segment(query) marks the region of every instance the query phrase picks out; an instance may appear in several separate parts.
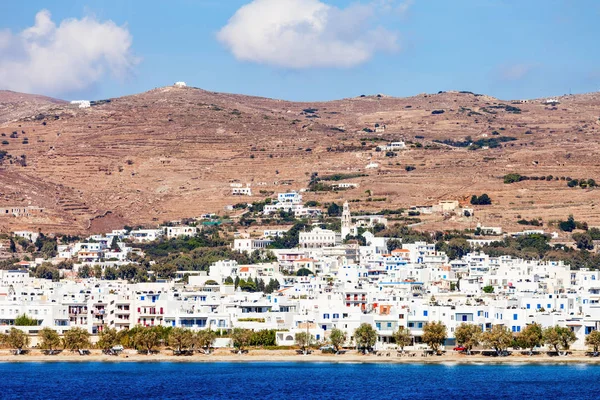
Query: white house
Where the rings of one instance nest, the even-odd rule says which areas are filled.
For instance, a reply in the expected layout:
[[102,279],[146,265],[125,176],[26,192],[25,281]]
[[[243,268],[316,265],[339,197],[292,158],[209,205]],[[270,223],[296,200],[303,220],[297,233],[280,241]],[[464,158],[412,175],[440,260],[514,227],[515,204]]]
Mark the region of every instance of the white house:
[[501,227],[488,227],[481,225],[482,224],[478,222],[477,227],[481,232],[484,235],[500,235],[504,232],[503,231]]
[[401,142],[393,142],[389,143],[386,145],[378,146],[378,148],[382,151],[399,151],[404,150],[406,149],[406,145],[404,141],[399,141]]
[[78,105],[79,108],[90,108],[91,106],[91,102],[88,100],[75,100],[70,102],[73,105]]
[[165,227],[165,233],[168,239],[175,238],[183,236],[196,236],[198,232],[198,228],[189,226],[177,226],[173,227]]
[[38,238],[39,237],[39,233],[30,231],[17,231],[13,232],[13,235],[17,237],[21,237],[30,240],[31,242],[35,242]]
[[240,252],[250,252],[267,248],[273,241],[269,239],[234,239],[233,250]]
[[137,230],[133,230],[129,233],[129,237],[136,242],[147,242],[156,240],[164,234],[164,231],[161,229],[141,229]]
[[243,196],[252,196],[252,191],[250,187],[232,187],[232,195]]
[[344,182],[340,183],[336,183],[331,186],[335,188],[347,189],[354,188],[358,188],[359,186],[359,184],[357,183],[353,183]]
[[278,202],[281,203],[296,204],[300,204],[302,201],[302,195],[296,192],[290,192],[286,193],[279,193],[278,196]]

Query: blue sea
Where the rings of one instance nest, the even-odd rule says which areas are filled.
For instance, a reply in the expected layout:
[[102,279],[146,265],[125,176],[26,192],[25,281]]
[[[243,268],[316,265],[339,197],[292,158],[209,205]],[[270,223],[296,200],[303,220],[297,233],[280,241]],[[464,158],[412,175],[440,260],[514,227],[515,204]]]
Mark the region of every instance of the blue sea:
[[600,366],[575,365],[444,365],[289,363],[152,363],[51,362],[47,363],[0,363],[0,399],[100,399],[104,400],[125,399],[337,399],[493,399],[600,399]]

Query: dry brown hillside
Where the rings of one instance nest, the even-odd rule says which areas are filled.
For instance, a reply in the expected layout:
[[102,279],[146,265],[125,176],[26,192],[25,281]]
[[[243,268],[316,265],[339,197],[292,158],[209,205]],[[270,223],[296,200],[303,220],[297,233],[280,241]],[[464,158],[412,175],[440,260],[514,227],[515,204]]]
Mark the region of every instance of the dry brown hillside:
[[[65,232],[98,231],[130,224],[149,224],[211,212],[222,212],[224,205],[265,198],[267,193],[306,188],[311,173],[363,173],[369,176],[349,180],[360,184],[359,188],[337,193],[305,194],[305,199],[323,201],[356,199],[353,208],[373,210],[435,204],[440,200],[455,199],[467,203],[472,194],[488,193],[495,204],[478,208],[474,219],[429,217],[423,228],[470,227],[478,222],[514,228],[518,216],[525,218],[543,217],[545,222],[574,214],[577,219],[600,225],[597,207],[599,189],[568,188],[565,181],[528,181],[507,185],[501,179],[507,173],[594,179],[600,183],[599,139],[600,93],[561,97],[558,105],[547,105],[537,99],[523,104],[469,93],[452,92],[403,98],[368,96],[321,103],[300,103],[203,91],[199,89],[166,87],[135,95],[98,102],[88,110],[55,101],[10,102],[5,99],[18,95],[0,91],[0,118],[11,118],[0,124],[3,144],[0,149],[7,152],[0,170],[0,206],[44,206],[44,215],[26,218],[0,217],[1,230],[23,228]],[[437,140],[463,141],[469,135],[473,140],[507,137],[517,138],[496,148],[472,150],[433,143]],[[374,148],[386,140],[402,140],[413,143],[412,147],[392,159]],[[255,198],[241,198],[231,196],[230,182],[251,183]],[[377,124],[386,126],[385,132],[366,132]],[[383,201],[367,202],[367,190]],[[371,162],[379,163],[379,169],[364,169]],[[407,172],[405,166],[413,166],[417,169]]]
[[65,101],[43,96],[27,94],[4,90],[0,90],[0,124],[21,118],[27,117],[53,108],[58,105],[64,105]]

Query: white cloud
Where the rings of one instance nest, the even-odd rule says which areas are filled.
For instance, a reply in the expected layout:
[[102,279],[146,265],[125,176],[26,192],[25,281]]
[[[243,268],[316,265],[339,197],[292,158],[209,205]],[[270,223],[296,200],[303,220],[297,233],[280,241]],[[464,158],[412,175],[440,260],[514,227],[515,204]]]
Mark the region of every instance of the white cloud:
[[35,24],[19,33],[14,34],[9,31],[0,31],[0,89],[9,89],[17,91],[58,95],[63,93],[80,91],[95,84],[107,75],[120,78],[124,77],[138,61],[131,53],[132,38],[126,27],[120,27],[111,21],[101,22],[90,16],[79,19],[65,19],[58,26],[52,21],[50,12],[42,9],[35,17]]
[[383,8],[386,13],[397,13],[398,15],[405,16],[414,3],[414,0],[406,0],[398,2],[397,0],[375,0],[376,4]]
[[315,67],[351,67],[369,61],[377,51],[393,52],[399,49],[398,35],[377,24],[377,17],[382,8],[382,4],[389,4],[389,0],[383,3],[355,4],[343,9],[328,5],[318,0],[255,0],[240,8],[218,33],[217,37],[233,54],[239,60],[297,69]]

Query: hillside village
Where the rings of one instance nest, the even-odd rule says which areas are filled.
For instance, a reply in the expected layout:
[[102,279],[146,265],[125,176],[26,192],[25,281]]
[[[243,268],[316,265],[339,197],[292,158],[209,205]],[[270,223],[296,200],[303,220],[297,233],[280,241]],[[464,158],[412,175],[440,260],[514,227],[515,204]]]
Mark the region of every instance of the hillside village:
[[[47,327],[62,335],[80,328],[96,342],[113,329],[120,333],[153,328],[216,332],[209,347],[242,347],[236,337],[242,332],[269,332],[269,346],[328,347],[333,335],[344,334],[335,348],[356,348],[383,353],[387,351],[471,350],[457,332],[471,325],[479,332],[499,331],[506,338],[500,345],[491,338],[480,340],[475,347],[491,350],[494,355],[519,348],[521,333],[532,326],[547,330],[568,328],[564,346],[541,337],[531,348],[562,351],[587,349],[589,335],[600,326],[600,270],[584,267],[573,261],[552,260],[547,254],[585,254],[596,264],[595,244],[589,242],[592,252],[579,248],[576,242],[565,244],[558,234],[537,229],[506,233],[499,227],[479,227],[469,235],[457,232],[440,233],[438,240],[388,220],[389,215],[353,215],[350,202],[324,210],[304,204],[301,192],[284,192],[269,204],[249,204],[234,224],[210,213],[193,220],[171,222],[155,228],[129,227],[87,237],[45,235],[34,231],[16,231],[3,237],[0,250],[5,257],[0,274],[0,331],[15,336],[15,328],[32,339],[32,344],[41,345],[40,331]],[[259,215],[285,224],[264,229],[261,235],[246,230],[242,220]],[[441,202],[433,211],[474,212],[470,207],[461,210],[455,202]],[[501,242],[517,244],[525,257],[503,254]],[[365,342],[357,333],[366,326],[373,330],[373,342]],[[443,323],[444,331],[432,339],[426,330]],[[127,345],[140,347],[135,341]]]

